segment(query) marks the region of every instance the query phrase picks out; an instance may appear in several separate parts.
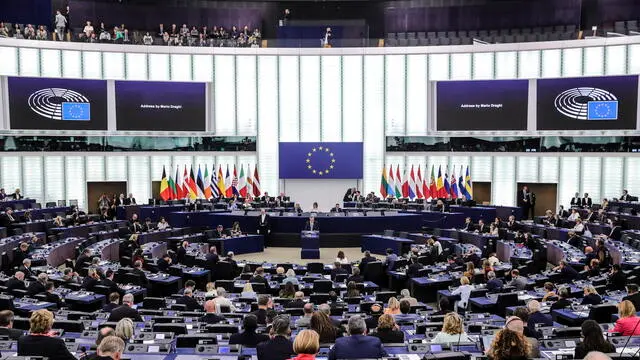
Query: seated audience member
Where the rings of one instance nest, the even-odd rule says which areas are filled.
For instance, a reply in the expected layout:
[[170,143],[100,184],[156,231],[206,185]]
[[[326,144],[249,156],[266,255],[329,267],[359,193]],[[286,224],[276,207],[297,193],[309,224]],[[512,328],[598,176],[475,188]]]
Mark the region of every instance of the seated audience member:
[[578,272],[565,260],[561,260],[558,266],[554,268],[554,271],[558,271],[561,275],[562,282],[565,283],[570,283],[578,278]]
[[208,282],[205,286],[205,298],[206,300],[210,300],[216,297],[217,297],[217,293],[214,282]]
[[388,314],[393,315],[400,314],[400,303],[395,296],[388,299],[387,307],[384,310],[384,314]]
[[24,272],[25,277],[29,278],[36,275],[32,272],[31,265],[31,259],[27,258],[22,261],[22,264],[18,269],[19,272],[20,270],[23,274]]
[[269,284],[267,279],[265,278],[264,273],[264,268],[260,267],[257,267],[254,274],[250,279],[249,282],[252,283],[263,283],[267,289],[269,288]]
[[74,272],[72,268],[65,268],[63,271],[62,282],[67,283],[79,283],[79,278],[78,274]]
[[380,339],[382,343],[404,343],[404,332],[400,330],[399,326],[396,323],[393,316],[388,314],[384,314],[378,318],[378,325],[375,332],[370,335]]
[[636,309],[640,309],[640,294],[638,290],[638,285],[636,284],[628,284],[626,287],[628,295],[623,298],[622,301],[627,300],[631,302],[634,306]]
[[314,305],[311,303],[306,303],[303,308],[303,316],[299,317],[295,322],[295,324],[296,328],[305,327],[309,327],[312,315],[313,315],[314,311]]
[[280,298],[291,299],[293,299],[295,295],[296,290],[293,284],[289,282],[285,284],[284,288],[280,290],[279,295]]
[[320,348],[319,334],[312,330],[301,330],[296,336],[293,345],[293,351],[299,355],[295,357],[291,360],[314,360],[317,353],[319,352]]
[[349,318],[348,323],[348,336],[336,339],[335,344],[329,351],[328,360],[345,359],[380,358],[389,356],[384,348],[380,339],[375,337],[366,336],[367,329],[364,319],[358,315],[354,315]]
[[114,280],[113,281],[115,272],[111,269],[107,269],[104,278],[100,281],[99,285],[103,286],[108,288],[111,293],[115,292],[120,293],[121,291],[118,286],[118,285]]
[[259,360],[285,360],[290,358],[294,354],[292,341],[290,339],[291,333],[289,316],[277,315],[273,321],[270,332],[271,339],[257,345],[257,355]]
[[541,311],[541,304],[536,300],[530,300],[527,304],[527,308],[529,313],[528,316],[527,326],[530,330],[535,331],[536,325],[537,323],[541,326],[553,326],[553,321],[550,315],[544,314]]
[[303,308],[306,303],[304,300],[304,294],[302,291],[299,291],[295,292],[293,300],[286,305],[286,308]]
[[396,322],[401,323],[411,323],[419,319],[419,315],[415,314],[411,314],[411,305],[409,301],[405,299],[401,299],[399,304],[400,314],[393,315]]
[[283,285],[284,284],[290,283],[295,286],[300,284],[293,269],[290,269],[286,271],[284,279],[282,281]]
[[[98,332],[98,334],[95,341],[96,347],[100,346],[100,344],[106,337],[111,336],[115,336],[115,330],[110,327],[106,326],[101,328]],[[101,359],[97,352],[97,348],[96,348],[96,352],[87,355],[81,358],[84,360],[97,360]]]
[[269,336],[265,334],[257,334],[256,330],[258,327],[257,319],[255,315],[249,314],[243,318],[242,332],[236,333],[231,335],[229,339],[229,344],[239,344],[245,347],[249,347],[254,348],[260,343],[269,340]]
[[517,307],[514,311],[514,315],[522,320],[523,324],[523,333],[525,337],[530,338],[538,339],[538,338],[542,337],[542,334],[537,332],[535,328],[529,328],[528,326],[529,316],[529,312],[527,308],[523,307]]
[[450,343],[467,342],[471,341],[467,334],[464,332],[463,321],[461,317],[456,313],[450,312],[445,315],[444,318],[442,330],[435,335],[431,341],[431,343]]
[[63,339],[52,336],[51,332],[54,321],[53,313],[47,310],[44,309],[33,312],[29,320],[30,324],[29,334],[19,338],[17,344],[17,356],[42,356],[52,360],[75,360],[76,358],[68,350]]
[[593,258],[588,265],[589,266],[585,266],[585,273],[586,277],[597,277],[601,275],[600,268],[599,260],[595,258]]
[[402,289],[400,292],[401,300],[406,300],[409,302],[410,306],[417,306],[418,304],[418,302],[416,298],[412,297],[409,290],[407,289]]
[[207,300],[204,305],[204,309],[206,314],[198,319],[200,323],[212,324],[218,323],[226,319],[224,317],[217,314],[216,303],[212,300]]
[[56,307],[59,309],[63,306],[64,302],[60,297],[59,295],[54,292],[55,288],[54,284],[52,281],[48,281],[45,286],[45,301],[48,302],[56,304]]
[[237,237],[242,235],[242,229],[241,231],[240,225],[238,221],[235,221],[232,225],[232,226],[229,232],[230,232],[230,235],[234,237]]
[[590,285],[588,285],[583,288],[584,294],[584,296],[581,303],[583,305],[597,305],[602,303],[602,299],[600,295],[598,293],[594,286]]
[[331,271],[331,280],[335,280],[338,274],[339,275],[343,275],[348,274],[347,270],[342,268],[342,266],[340,262],[334,262],[334,266],[332,270]]
[[123,318],[117,322],[115,329],[115,333],[114,335],[118,337],[127,342],[129,342],[133,338],[134,334],[134,329],[135,327],[133,321],[129,318]]
[[381,315],[383,315],[383,307],[381,304],[375,303],[373,304],[372,304],[369,312],[369,316],[365,318],[365,325],[366,323],[368,329],[375,329],[378,325],[378,320]]
[[105,312],[109,313],[113,310],[119,306],[120,297],[119,293],[115,292],[111,292],[109,296],[109,303],[105,304],[102,309],[104,313]]
[[325,312],[319,311],[315,311],[311,317],[309,325],[309,329],[316,331],[319,335],[320,339],[320,343],[334,343],[338,335],[337,329],[334,323],[332,322],[330,317]]
[[267,310],[272,308],[273,304],[271,298],[266,295],[260,295],[257,299],[258,307],[257,311],[250,313],[256,315],[258,324],[263,325],[267,325]]
[[619,319],[615,322],[615,326],[608,331],[615,332],[619,333],[624,336],[640,335],[640,317],[636,316],[636,309],[630,301],[626,300],[621,302],[618,306],[618,311]]
[[392,269],[395,263],[398,259],[398,256],[394,253],[392,249],[388,248],[387,248],[385,252],[386,252],[386,257],[384,262],[383,265],[387,266],[388,269]]
[[607,284],[607,290],[624,290],[626,283],[626,275],[622,271],[619,264],[612,265]]
[[573,231],[569,231],[567,243],[581,251],[585,250],[584,249],[584,240],[576,233],[578,232],[571,230]]
[[561,287],[558,291],[558,300],[551,305],[551,310],[561,309],[566,308],[571,306],[572,302],[569,298],[570,298],[570,294],[568,288],[564,287]]
[[202,310],[202,307],[198,302],[193,296],[193,291],[190,289],[185,289],[185,290],[182,297],[181,297],[176,300],[176,304],[181,304],[186,306],[186,310],[189,311],[198,311]]
[[195,289],[196,285],[195,281],[191,280],[187,280],[184,284],[184,288],[179,291],[180,296],[181,295],[185,294],[184,293],[187,289],[192,291],[192,293]]
[[574,359],[583,359],[590,351],[597,351],[605,353],[615,353],[616,349],[614,345],[603,337],[602,329],[596,321],[592,320],[587,320],[582,323],[581,328],[582,341],[575,347],[574,354]]
[[432,313],[432,315],[436,316],[441,315],[445,315],[453,310],[451,310],[451,305],[449,300],[448,297],[443,297],[439,300],[438,305],[438,311]]
[[48,281],[48,277],[47,273],[39,273],[36,281],[31,281],[27,290],[29,296],[34,296],[38,294],[41,294],[46,292],[46,286]]
[[543,286],[545,293],[545,294],[542,299],[543,302],[548,301],[556,301],[557,299],[556,288],[554,284],[550,282],[545,282]]
[[158,223],[157,224],[157,229],[160,230],[165,230],[171,227],[164,217],[160,217],[160,219]]
[[527,358],[530,353],[530,346],[523,334],[507,329],[502,329],[496,333],[493,341],[487,354],[491,360],[523,360]]
[[216,304],[216,309],[219,313],[223,312],[222,309],[224,307],[226,311],[230,312],[234,312],[237,310],[236,309],[232,302],[226,297],[227,293],[225,289],[219,286],[216,290],[217,295],[218,296],[213,299]]
[[410,263],[408,267],[407,268],[406,273],[407,277],[412,278],[419,277],[420,275],[420,271],[423,267],[423,265],[419,263],[418,258],[417,256],[413,255],[410,259]]
[[0,336],[7,336],[11,340],[18,340],[24,333],[24,331],[17,329],[13,329],[14,316],[15,318],[13,311],[9,310],[2,310],[0,313]]
[[106,360],[107,359],[116,360],[120,360],[124,351],[125,347],[125,342],[117,336],[108,336],[101,341],[97,349],[97,353],[100,359]]
[[478,221],[478,225],[475,229],[476,232],[481,233],[488,233],[489,231],[489,226],[485,224],[483,219],[481,219]]
[[504,284],[503,284],[502,280],[496,278],[495,272],[490,270],[487,274],[487,278],[488,280],[486,286],[487,290],[490,292],[494,292],[498,291],[502,289]]
[[358,297],[360,296],[360,292],[357,287],[357,284],[354,282],[352,281],[347,283],[347,290],[345,296],[349,298]]
[[168,253],[162,254],[162,258],[157,261],[156,266],[157,266],[159,271],[162,272],[167,272],[170,266],[171,266],[172,260]]
[[340,250],[339,252],[338,250],[337,256],[335,260],[335,262],[338,262],[343,265],[347,265],[350,264],[349,261],[342,250]]
[[460,286],[452,291],[451,294],[455,296],[456,295],[460,295],[461,300],[454,302],[454,307],[456,311],[462,310],[462,311],[466,310],[468,305],[470,296],[473,289],[474,288],[470,285],[469,278],[463,275],[460,279]]
[[505,329],[513,331],[525,337],[526,342],[528,343],[528,347],[527,358],[540,358],[540,350],[538,340],[532,337],[526,337],[524,334],[524,321],[520,318],[516,316],[512,316],[507,318],[505,322]]
[[86,290],[89,291],[93,291],[93,290],[97,284],[98,286],[100,282],[100,278],[97,272],[94,268],[89,268],[87,272],[87,275],[83,280],[81,287]]
[[5,282],[5,286],[9,292],[12,290],[27,290],[26,287],[24,280],[25,275],[22,271],[17,271],[14,275]]
[[117,322],[124,318],[129,318],[135,321],[141,322],[143,321],[137,310],[132,308],[134,304],[134,298],[132,294],[125,294],[122,299],[122,305],[112,310],[110,315],[107,321],[112,322]]
[[571,212],[567,219],[569,221],[575,221],[580,218],[580,215],[578,211],[574,208],[570,210],[572,211]]
[[585,226],[580,218],[578,218],[575,220],[575,224],[573,228],[572,229],[576,234],[581,235],[585,232]]
[[362,283],[364,280],[363,276],[362,276],[359,268],[354,266],[353,268],[352,266],[352,275],[348,276],[346,280],[347,283],[351,282],[358,283]]
[[358,265],[360,271],[364,273],[366,266],[368,263],[376,261],[377,259],[371,255],[370,250],[369,252],[368,250],[364,252],[364,257],[361,259],[359,264]]
[[213,237],[216,238],[225,238],[229,235],[228,234],[224,229],[223,225],[217,225],[216,229],[214,231]]
[[248,282],[244,284],[242,291],[240,295],[241,298],[247,298],[245,299],[256,298],[257,296],[257,294],[253,289],[252,283]]
[[466,217],[468,218],[465,218],[465,222],[461,230],[466,231],[474,231],[475,229],[475,227],[470,217]]
[[285,271],[284,267],[280,266],[279,265],[276,269],[276,273],[271,276],[271,281],[280,282],[286,277],[285,275]]

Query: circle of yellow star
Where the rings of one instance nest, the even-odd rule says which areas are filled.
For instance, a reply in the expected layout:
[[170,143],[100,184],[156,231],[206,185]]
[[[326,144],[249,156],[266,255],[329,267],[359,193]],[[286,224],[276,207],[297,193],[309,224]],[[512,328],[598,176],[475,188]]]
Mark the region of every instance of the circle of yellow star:
[[[336,161],[334,157],[334,153],[327,147],[321,146],[316,147],[312,147],[310,152],[307,153],[307,158],[304,160],[307,165],[307,169],[311,171],[314,174],[321,176],[328,175],[330,170],[334,169],[334,165]],[[314,168],[312,161],[313,156],[318,153],[328,155],[330,158],[330,164],[327,168],[319,169]]]

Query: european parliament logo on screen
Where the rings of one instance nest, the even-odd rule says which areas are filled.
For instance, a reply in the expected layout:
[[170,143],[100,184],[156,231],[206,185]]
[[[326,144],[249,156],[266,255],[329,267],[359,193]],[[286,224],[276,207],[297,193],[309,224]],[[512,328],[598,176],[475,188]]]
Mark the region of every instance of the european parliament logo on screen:
[[618,120],[618,100],[616,96],[609,91],[593,87],[578,87],[570,89],[564,91],[557,96],[554,102],[557,111],[569,118],[579,120]]
[[37,114],[51,120],[70,121],[91,121],[90,103],[88,98],[82,94],[73,90],[62,88],[45,88],[36,91],[31,94],[28,99],[28,105],[31,110]]

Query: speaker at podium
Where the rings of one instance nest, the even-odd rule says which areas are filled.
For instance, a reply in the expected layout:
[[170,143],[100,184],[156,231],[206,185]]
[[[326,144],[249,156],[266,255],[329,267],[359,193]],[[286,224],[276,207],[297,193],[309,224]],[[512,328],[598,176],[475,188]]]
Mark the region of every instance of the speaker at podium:
[[303,231],[300,233],[301,255],[301,259],[320,259],[320,235],[319,231]]

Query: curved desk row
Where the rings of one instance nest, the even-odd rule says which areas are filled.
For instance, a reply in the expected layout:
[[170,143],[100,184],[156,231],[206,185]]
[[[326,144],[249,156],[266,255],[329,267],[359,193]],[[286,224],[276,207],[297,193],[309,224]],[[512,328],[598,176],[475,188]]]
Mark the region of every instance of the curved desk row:
[[32,254],[33,266],[41,266],[47,264],[56,267],[64,263],[66,259],[71,259],[75,258],[75,247],[84,241],[86,241],[86,238],[76,237],[70,237],[51,244],[45,245],[35,250]]

